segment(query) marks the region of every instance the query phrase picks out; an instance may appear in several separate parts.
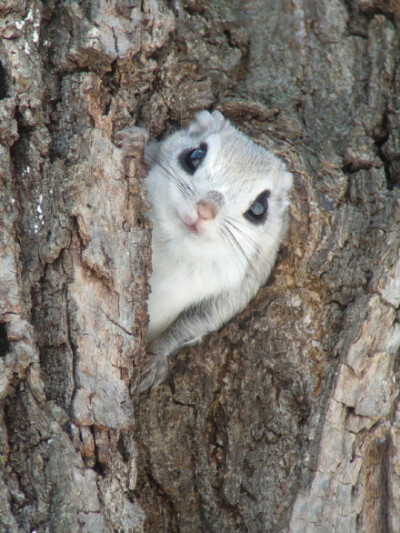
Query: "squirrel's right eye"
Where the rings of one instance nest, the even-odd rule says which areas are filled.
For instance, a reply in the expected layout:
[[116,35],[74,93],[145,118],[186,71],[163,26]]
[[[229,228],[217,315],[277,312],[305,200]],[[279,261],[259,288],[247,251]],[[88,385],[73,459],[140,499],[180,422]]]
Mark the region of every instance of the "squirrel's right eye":
[[194,173],[202,161],[205,157],[207,152],[207,146],[205,143],[201,143],[199,147],[188,151],[184,151],[179,158],[181,164],[185,170],[191,174],[195,174]]

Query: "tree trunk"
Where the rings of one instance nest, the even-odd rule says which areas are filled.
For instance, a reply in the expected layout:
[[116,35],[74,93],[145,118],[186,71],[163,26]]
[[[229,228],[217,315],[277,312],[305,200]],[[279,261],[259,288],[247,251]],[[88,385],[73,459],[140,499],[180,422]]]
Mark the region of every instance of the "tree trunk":
[[[5,0],[0,4],[0,245],[0,454],[0,530],[7,532],[307,532],[399,532],[400,528],[400,416],[398,409],[400,273],[400,3],[396,0],[261,0],[243,1],[153,0],[67,1]],[[145,347],[151,228],[146,216],[145,188],[134,159],[123,160],[112,135],[132,123],[148,128],[152,139],[183,125],[202,108],[218,108],[251,137],[285,157],[295,175],[290,229],[273,276],[245,312],[199,345],[182,351],[171,365],[170,380],[146,396],[137,394],[138,369]]]

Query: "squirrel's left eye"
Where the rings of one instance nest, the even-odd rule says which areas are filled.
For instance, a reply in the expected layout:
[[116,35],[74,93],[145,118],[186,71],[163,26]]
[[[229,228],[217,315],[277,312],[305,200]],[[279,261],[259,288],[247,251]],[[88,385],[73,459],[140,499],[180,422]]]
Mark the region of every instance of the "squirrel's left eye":
[[184,151],[180,156],[180,160],[181,164],[185,170],[191,174],[195,174],[194,173],[202,161],[205,157],[207,152],[207,146],[205,143],[201,143],[199,147],[188,151]]
[[270,191],[266,190],[261,193],[256,199],[250,207],[244,214],[244,217],[251,222],[257,224],[264,222],[267,216],[268,206],[268,199],[270,195]]

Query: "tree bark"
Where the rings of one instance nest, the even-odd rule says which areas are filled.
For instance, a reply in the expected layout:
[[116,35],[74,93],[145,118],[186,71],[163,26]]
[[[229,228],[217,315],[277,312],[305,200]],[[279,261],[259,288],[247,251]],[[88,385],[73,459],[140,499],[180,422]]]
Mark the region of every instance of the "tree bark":
[[[179,0],[107,1],[4,0],[0,6],[0,415],[0,531],[161,532],[399,532],[400,528],[400,416],[398,405],[400,274],[400,6],[397,0],[287,0],[217,1]],[[289,233],[270,281],[241,315],[197,346],[183,350],[172,364],[168,382],[140,398],[136,388],[146,332],[151,229],[146,216],[145,181],[139,178],[137,160],[123,158],[113,141],[116,131],[133,124],[148,128],[153,139],[187,123],[196,110],[216,107],[253,138],[286,158],[295,178]]]

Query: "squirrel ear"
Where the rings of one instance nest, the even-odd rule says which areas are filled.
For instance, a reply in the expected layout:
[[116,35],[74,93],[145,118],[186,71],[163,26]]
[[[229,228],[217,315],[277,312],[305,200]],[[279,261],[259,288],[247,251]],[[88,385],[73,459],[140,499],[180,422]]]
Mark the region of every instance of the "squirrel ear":
[[191,135],[198,135],[202,134],[206,132],[211,133],[221,130],[225,126],[226,120],[222,114],[217,110],[215,110],[211,113],[205,110],[204,110],[196,114],[194,122],[191,122],[188,128],[188,133]]

